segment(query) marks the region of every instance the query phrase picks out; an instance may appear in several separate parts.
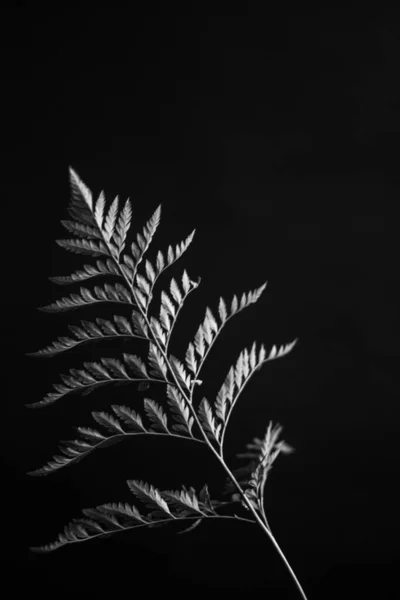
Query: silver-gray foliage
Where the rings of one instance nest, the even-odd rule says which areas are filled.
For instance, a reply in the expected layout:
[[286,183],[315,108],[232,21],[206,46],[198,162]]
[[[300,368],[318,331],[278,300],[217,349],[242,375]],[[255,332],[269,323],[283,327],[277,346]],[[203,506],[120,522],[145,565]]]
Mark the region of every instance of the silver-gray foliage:
[[[192,242],[195,230],[175,248],[170,245],[165,253],[159,251],[152,263],[146,256],[160,222],[161,204],[128,248],[127,240],[133,210],[129,199],[120,208],[118,195],[107,209],[104,192],[94,201],[91,192],[74,170],[70,168],[71,199],[68,211],[73,220],[62,220],[63,226],[76,237],[56,241],[65,250],[96,257],[96,264],[86,264],[72,275],[49,278],[59,285],[89,282],[92,278],[111,275],[121,281],[114,284],[95,285],[90,289],[81,285],[79,291],[40,309],[49,312],[60,312],[107,302],[121,305],[129,314],[114,315],[112,320],[97,318],[93,321],[82,320],[80,325],[69,325],[71,336],[60,337],[49,346],[28,355],[46,358],[70,350],[81,344],[108,339],[136,338],[148,341],[147,360],[133,354],[123,353],[117,358],[103,358],[96,362],[84,362],[80,369],[70,369],[44,398],[26,406],[35,407],[48,405],[73,392],[90,393],[94,388],[112,383],[133,383],[145,390],[151,382],[165,385],[165,407],[150,398],[144,398],[142,415],[125,405],[111,405],[111,412],[91,412],[99,428],[77,427],[79,438],[60,443],[58,453],[45,465],[29,473],[33,475],[46,475],[85,458],[89,453],[130,436],[146,435],[171,436],[207,445],[226,472],[225,492],[230,494],[230,502],[210,499],[207,483],[197,492],[193,487],[161,491],[141,480],[127,480],[129,489],[148,511],[124,502],[114,502],[83,510],[83,516],[72,520],[52,543],[30,549],[47,553],[63,546],[138,527],[154,527],[173,522],[188,522],[189,526],[179,533],[191,530],[205,519],[219,518],[239,520],[257,524],[268,534],[289,570],[303,598],[305,595],[294,573],[273,536],[264,511],[264,491],[268,473],[279,453],[290,453],[294,449],[279,438],[282,428],[269,422],[264,439],[255,438],[247,447],[250,451],[237,457],[250,459],[244,467],[232,471],[226,464],[223,453],[224,436],[233,408],[250,378],[264,363],[284,356],[290,352],[298,340],[267,351],[262,344],[244,348],[228,372],[213,402],[204,397],[196,404],[193,396],[202,386],[201,370],[215,341],[229,320],[259,299],[267,284],[226,302],[221,296],[215,312],[207,306],[204,318],[182,359],[169,351],[170,339],[179,314],[188,296],[199,286],[201,279],[193,281],[185,269],[179,278],[171,278],[166,289],[162,290],[160,304],[157,308],[152,305],[154,288],[160,275],[180,258]],[[239,502],[249,511],[249,518],[219,514],[220,507]]]

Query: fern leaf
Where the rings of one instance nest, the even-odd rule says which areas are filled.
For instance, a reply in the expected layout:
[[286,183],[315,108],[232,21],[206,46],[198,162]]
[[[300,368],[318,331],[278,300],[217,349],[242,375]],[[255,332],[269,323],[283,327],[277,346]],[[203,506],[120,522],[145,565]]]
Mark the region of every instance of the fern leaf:
[[150,285],[149,283],[144,276],[143,276],[139,274],[136,277],[136,282],[138,286],[141,291],[145,296],[149,296],[150,292]]
[[91,428],[78,426],[76,429],[83,438],[60,442],[59,447],[59,451],[63,454],[57,454],[44,466],[40,468],[29,472],[28,475],[46,475],[80,460],[96,449],[105,447],[116,443],[129,436],[140,434],[146,434],[153,433],[144,427],[141,416],[128,407],[119,405],[112,405],[113,411],[124,425],[127,431],[125,431],[118,420],[109,413],[92,411],[92,417],[110,433],[104,434],[95,429]]
[[166,433],[170,433],[167,424],[167,418],[161,407],[157,403],[150,399],[146,398],[144,400],[144,407],[147,414],[154,427],[156,430],[165,431]]
[[103,225],[104,214],[105,202],[105,195],[103,190],[102,190],[99,195],[98,199],[97,199],[94,213],[94,217],[98,227],[101,232]]
[[224,299],[221,297],[220,296],[219,303],[219,314],[221,321],[222,324],[224,324],[227,319],[228,314],[227,311],[226,305]]
[[133,284],[134,277],[135,273],[135,264],[131,257],[126,254],[122,256],[122,263],[120,263],[120,268],[127,280],[130,286],[134,285]]
[[150,319],[151,328],[157,340],[165,351],[166,346],[166,342],[167,340],[165,332],[162,327],[160,322],[154,317],[152,316]]
[[96,226],[92,213],[92,199],[91,192],[79,177],[77,173],[69,166],[69,174],[71,193],[70,200],[70,204],[68,207],[69,214],[77,221],[90,226],[91,227]]
[[212,514],[215,514],[214,505],[218,506],[221,503],[218,501],[211,501],[211,500],[207,484],[204,484],[203,488],[200,490],[199,495],[199,500],[201,504],[203,512],[208,512]]
[[102,302],[112,302],[132,305],[133,302],[130,293],[123,285],[117,283],[113,286],[109,284],[104,284],[104,289],[99,286],[95,286],[93,292],[83,287],[80,288],[80,294],[71,294],[49,305],[40,308],[38,309],[44,312],[59,312],[73,309],[91,304]]
[[109,243],[113,235],[115,226],[116,219],[118,211],[118,205],[119,199],[117,195],[109,208],[104,224],[102,231],[107,243]]
[[148,302],[148,298],[137,288],[133,286],[134,297],[138,300],[139,305],[143,308],[142,309],[146,311],[147,309]]
[[[40,475],[46,475],[79,461],[86,457],[89,453],[99,448],[104,448],[110,445],[117,443],[125,437],[141,433],[147,433],[147,431],[143,426],[139,415],[131,414],[132,419],[129,419],[129,410],[123,411],[124,407],[116,407],[121,409],[121,415],[125,418],[126,428],[136,430],[133,432],[125,432],[112,416],[102,413],[96,413],[92,412],[92,416],[102,425],[114,433],[113,435],[107,434],[103,434],[96,429],[85,427],[75,427],[81,436],[81,439],[77,439],[59,442],[59,450],[62,454],[55,454],[52,459],[46,463],[43,467],[31,471],[27,474],[35,476]],[[136,419],[132,418],[136,415]]]
[[[100,511],[103,516],[109,516],[114,515],[116,516],[132,518],[143,523],[147,523],[148,521],[138,510],[135,506],[127,503],[117,502],[119,503],[109,503],[96,507],[96,510]],[[92,509],[84,509],[83,513],[88,516],[93,517]]]
[[[196,230],[194,229],[190,235],[184,240],[175,247],[175,254],[172,247],[173,246],[169,246],[167,252],[167,260],[165,260],[164,256],[161,251],[158,251],[156,259],[156,266],[155,281],[160,275],[164,271],[180,258],[187,249],[192,241]],[[194,286],[198,287],[197,285],[192,282]]]
[[210,441],[216,440],[219,445],[220,440],[221,424],[216,424],[215,418],[211,407],[207,399],[203,397],[198,408],[198,414],[199,420],[206,434]]
[[92,414],[94,419],[101,425],[102,425],[113,433],[119,433],[126,434],[122,428],[117,419],[111,415],[102,411],[101,412],[93,411]]
[[[224,504],[217,501],[211,502],[208,493],[207,484],[201,490],[198,499],[194,487],[187,489],[184,485],[180,491],[169,490],[161,491],[146,482],[135,480],[128,480],[127,483],[130,490],[150,511],[145,515],[135,506],[125,502],[109,503],[100,505],[94,508],[83,509],[83,517],[73,519],[64,529],[63,533],[59,534],[55,542],[41,546],[31,547],[31,551],[38,552],[51,552],[65,545],[108,536],[120,531],[125,531],[141,527],[155,527],[174,522],[197,519],[189,527],[177,533],[187,532],[197,526],[203,519],[211,516],[218,517],[213,505],[217,507]],[[237,518],[235,517],[222,517],[226,518]],[[200,515],[199,519],[195,518]]]
[[280,347],[279,350],[274,345],[267,358],[265,347],[262,344],[257,355],[255,341],[249,353],[246,348],[240,353],[235,365],[231,367],[218,393],[215,404],[215,408],[217,416],[222,424],[221,444],[222,444],[228,420],[233,408],[245,386],[255,371],[261,367],[263,363],[283,356],[289,353],[296,343],[297,339],[289,344]]
[[159,205],[143,229],[143,235],[138,233],[136,237],[137,243],[132,241],[131,248],[131,252],[134,260],[125,256],[123,258],[130,261],[134,266],[132,270],[130,282],[133,283],[137,268],[143,258],[145,253],[149,247],[160,221],[161,209],[161,205]]
[[187,373],[183,365],[176,357],[171,354],[169,357],[169,362],[180,384],[184,386],[190,391],[191,377]]
[[185,355],[185,361],[188,368],[193,374],[196,374],[197,370],[197,362],[195,356],[195,352],[194,345],[190,342]]
[[150,261],[146,259],[145,264],[146,275],[153,285],[154,283],[156,278],[156,274],[153,266]]
[[143,237],[139,234],[137,235],[137,239],[140,250],[137,255],[137,259],[141,260],[144,254],[148,249],[160,222],[161,210],[161,204],[156,209],[153,214],[148,221],[143,229]]
[[134,328],[135,333],[139,336],[144,337],[149,339],[149,336],[148,327],[144,318],[138,311],[134,310],[133,309],[131,317]]
[[147,310],[149,302],[151,298],[151,288],[149,283],[143,275],[137,274],[136,279],[137,286],[132,286],[135,295],[139,300],[142,307]]
[[169,509],[168,505],[164,499],[163,499],[159,490],[151,485],[139,480],[128,480],[127,483],[130,490],[133,494],[143,502],[146,507],[157,509],[151,513],[153,518],[161,517],[162,519],[166,515],[174,518]]
[[49,277],[49,280],[59,285],[65,285],[89,279],[93,277],[104,275],[112,275],[121,277],[121,275],[114,263],[110,258],[107,258],[105,262],[97,259],[95,268],[93,265],[84,265],[83,270],[79,271],[68,276],[61,276]]
[[[236,454],[237,458],[244,458],[251,459],[246,465],[235,470],[233,472],[239,483],[245,490],[246,495],[256,509],[263,513],[263,504],[264,490],[268,474],[271,469],[273,464],[280,453],[289,454],[294,452],[294,448],[289,445],[284,441],[278,439],[282,431],[282,427],[278,424],[274,425],[271,420],[268,425],[266,433],[263,439],[253,438],[253,443],[245,444],[249,452]],[[225,484],[225,493],[233,492],[233,486],[230,481]]]
[[200,518],[195,521],[188,527],[183,530],[178,532],[178,534],[182,534],[187,533],[191,531],[195,528],[201,523],[203,519],[201,518]]
[[83,509],[84,517],[74,520],[64,528],[64,533],[60,534],[55,542],[41,546],[35,547],[31,547],[31,551],[43,553],[53,551],[67,544],[85,541],[95,538],[108,536],[117,531],[125,531],[136,527],[150,524],[150,521],[139,512],[136,507],[127,503],[111,503],[100,505],[95,508]]
[[51,356],[68,350],[78,345],[88,341],[98,341],[102,339],[132,337],[143,337],[134,335],[130,323],[124,316],[114,315],[115,326],[109,321],[100,318],[96,318],[96,324],[82,319],[81,323],[82,327],[72,325],[68,325],[69,330],[75,335],[76,339],[65,337],[60,337],[50,345],[43,349],[32,353],[28,353],[29,356]]
[[129,380],[131,379],[126,370],[124,366],[118,359],[114,358],[100,358],[102,364],[118,379],[125,379]]
[[265,350],[262,345],[257,361],[256,359],[256,345],[254,341],[250,353],[245,349],[241,352],[237,360],[236,365],[230,368],[225,380],[218,393],[215,404],[216,414],[225,427],[227,421],[228,413],[236,402],[245,384],[255,370],[260,367],[265,356]]
[[93,210],[92,199],[92,194],[86,185],[85,185],[76,172],[76,171],[69,167],[70,181],[71,186],[74,196],[78,195],[82,197],[91,211]]
[[114,234],[114,240],[117,245],[118,251],[118,257],[124,249],[128,232],[130,227],[132,215],[132,211],[131,204],[128,198],[125,203],[124,207],[119,216],[118,220]]
[[176,422],[171,428],[172,430],[184,435],[188,435],[193,438],[192,429],[194,420],[190,413],[189,409],[182,395],[176,387],[169,384],[167,386],[167,400],[171,408],[171,411]]
[[[186,270],[184,270],[182,276],[182,286],[185,293],[185,297],[189,293],[194,283],[190,280]],[[198,287],[198,284],[194,284],[194,287]]]
[[194,490],[192,488],[190,491],[186,490],[183,485],[184,489],[179,491],[167,490],[161,492],[162,497],[171,505],[177,509],[177,514],[180,515],[198,514],[206,516],[199,507],[199,503]]
[[163,379],[167,380],[167,376],[168,370],[164,359],[157,347],[154,343],[150,343],[149,354],[148,356],[150,365],[154,368],[150,372],[151,375]]
[[[100,445],[99,443],[95,444],[82,440],[70,440],[67,444],[64,442],[60,442],[59,447],[63,454],[58,454],[54,455],[52,460],[42,467],[28,472],[27,474],[32,476],[45,475],[52,473],[68,465],[73,462],[77,462],[89,453],[95,447]],[[96,432],[100,439],[107,439],[98,432]]]
[[111,407],[116,414],[124,423],[127,428],[141,433],[143,432],[147,432],[147,429],[144,427],[141,416],[133,410],[128,407],[119,405],[112,405]]
[[206,307],[205,317],[203,322],[199,327],[195,335],[194,342],[189,345],[186,355],[191,364],[193,368],[194,364],[194,356],[190,356],[193,352],[193,346],[201,360],[200,365],[196,368],[195,375],[197,376],[203,364],[217,337],[227,321],[231,317],[258,300],[268,283],[264,283],[261,287],[242,295],[240,303],[235,295],[232,301],[230,315],[228,313],[224,299],[221,297],[219,301],[219,306],[218,310],[221,321],[221,325],[219,325],[210,308]]
[[206,347],[205,344],[205,339],[204,330],[202,325],[200,325],[194,339],[194,346],[198,354],[201,358],[204,358],[205,354]]
[[189,418],[188,411],[184,406],[183,400],[176,391],[174,401],[170,401],[175,420],[179,425],[172,425],[172,431],[168,430],[166,416],[158,405],[150,400],[144,398],[144,407],[150,419],[155,425],[154,429],[148,430],[143,424],[142,417],[129,407],[121,405],[112,405],[111,407],[117,418],[107,413],[93,411],[92,416],[98,423],[105,428],[106,432],[102,433],[95,429],[81,426],[75,427],[82,438],[59,442],[59,454],[54,455],[52,459],[40,468],[29,472],[28,475],[46,475],[81,460],[94,450],[107,447],[133,435],[164,435],[181,437],[189,432],[191,439],[204,444],[203,440],[193,437],[191,430],[193,423],[193,418]]
[[[36,407],[50,404],[69,393],[75,391],[81,391],[83,394],[91,392],[93,388],[114,381],[126,382],[137,381],[139,378],[131,378],[122,364],[116,358],[100,358],[102,364],[95,362],[84,362],[85,370],[70,369],[70,376],[60,375],[60,377],[65,384],[52,384],[58,393],[50,392],[40,401],[25,405],[28,407]],[[123,354],[124,360],[141,379],[149,379],[145,365],[138,356],[127,354]]]
[[101,240],[96,242],[91,240],[81,239],[63,239],[61,240],[56,240],[56,243],[63,248],[72,252],[80,254],[88,254],[96,257],[97,256],[104,255],[109,256],[110,254],[109,250]]
[[[161,293],[161,298],[160,315],[159,320],[167,334],[165,347],[168,347],[170,337],[178,315],[189,293],[198,287],[201,280],[201,277],[197,283],[191,282],[185,269],[182,276],[182,284],[184,291],[183,296],[177,283],[174,278],[171,279],[170,284],[170,290],[172,298],[163,290]],[[177,304],[176,308],[173,302],[172,297]]]
[[170,290],[171,294],[178,305],[181,304],[183,299],[177,283],[174,278],[172,278],[170,284]]
[[67,220],[61,220],[61,224],[71,233],[81,237],[89,238],[98,239],[102,240],[102,237],[99,231],[96,227],[92,227],[78,222]]
[[238,306],[238,300],[235,294],[231,304],[231,316],[247,307],[251,304],[257,302],[267,285],[267,281],[263,285],[253,291],[248,292],[247,295],[243,293],[239,304]]
[[160,322],[163,324],[166,331],[170,331],[170,316],[174,317],[176,313],[176,309],[172,301],[167,292],[163,290],[161,294]]
[[137,377],[148,379],[149,377],[146,366],[142,359],[138,356],[130,354],[124,353],[123,356],[125,361],[130,367],[135,375],[139,376]]

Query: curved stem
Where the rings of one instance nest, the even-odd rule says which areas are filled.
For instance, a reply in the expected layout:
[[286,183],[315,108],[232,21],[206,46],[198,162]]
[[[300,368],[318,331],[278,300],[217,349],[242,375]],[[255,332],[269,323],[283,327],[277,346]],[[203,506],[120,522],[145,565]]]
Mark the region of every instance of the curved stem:
[[307,597],[295,573],[268,526],[262,520],[252,504],[244,493],[236,479],[218,453],[210,443],[209,444],[210,448],[238,490],[244,501],[253,514],[256,520],[263,530],[269,537],[284,563],[296,585],[303,599],[303,600],[307,600]]

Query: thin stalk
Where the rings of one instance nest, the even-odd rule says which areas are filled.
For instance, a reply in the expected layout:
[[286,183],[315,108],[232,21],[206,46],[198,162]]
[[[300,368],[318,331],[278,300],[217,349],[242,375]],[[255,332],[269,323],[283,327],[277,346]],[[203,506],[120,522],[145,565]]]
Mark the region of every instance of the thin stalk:
[[247,497],[244,493],[236,479],[218,453],[210,443],[209,444],[210,448],[236,487],[249,508],[253,514],[256,520],[270,539],[275,547],[289,572],[295,583],[303,599],[303,600],[307,600],[307,597],[295,573],[268,526],[263,521],[259,516],[257,512]]

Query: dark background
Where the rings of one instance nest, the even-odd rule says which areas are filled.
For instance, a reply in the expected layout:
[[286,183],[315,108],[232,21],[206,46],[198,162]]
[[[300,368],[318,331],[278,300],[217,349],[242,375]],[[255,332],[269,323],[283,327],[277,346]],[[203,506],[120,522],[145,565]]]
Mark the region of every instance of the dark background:
[[30,554],[28,546],[49,543],[82,508],[119,500],[136,503],[124,481],[140,478],[162,489],[208,483],[213,498],[220,499],[225,475],[209,453],[190,443],[139,438],[96,452],[78,464],[41,479],[25,475],[53,457],[60,439],[72,439],[74,425],[94,426],[90,411],[105,409],[117,397],[141,410],[143,393],[111,386],[87,397],[72,393],[51,406],[33,412],[23,405],[41,399],[68,369],[95,357],[119,355],[117,346],[97,344],[47,360],[24,356],[67,334],[67,324],[114,314],[108,309],[83,309],[54,316],[36,310],[75,290],[56,286],[47,277],[68,274],[94,259],[65,252],[54,240],[69,237],[59,220],[68,218],[68,165],[73,167],[96,196],[104,188],[107,199],[131,197],[133,208],[131,235],[138,233],[160,202],[163,216],[149,256],[181,241],[196,227],[193,245],[163,281],[187,268],[192,279],[203,278],[200,287],[188,299],[170,349],[181,357],[203,318],[206,305],[215,310],[221,295],[226,299],[269,282],[262,298],[227,325],[206,362],[204,392],[212,400],[241,349],[255,341],[268,347],[300,339],[290,356],[270,363],[254,376],[235,408],[226,440],[227,463],[255,436],[262,436],[270,419],[283,425],[283,436],[297,453],[279,458],[267,485],[266,510],[273,532],[310,598],[362,597],[368,592],[391,592],[399,567],[398,472],[399,390],[398,375],[399,298],[398,249],[400,94],[400,22],[398,12],[308,11],[249,4],[227,11],[196,5],[132,8],[61,9],[57,2],[50,10],[18,8],[3,21],[2,79],[3,203],[3,265],[2,321],[7,411],[2,425],[4,567],[13,588],[49,597],[61,593],[212,593],[262,590],[274,598],[300,597],[268,538],[254,526],[206,523],[182,537],[170,527],[68,546],[48,555]]

